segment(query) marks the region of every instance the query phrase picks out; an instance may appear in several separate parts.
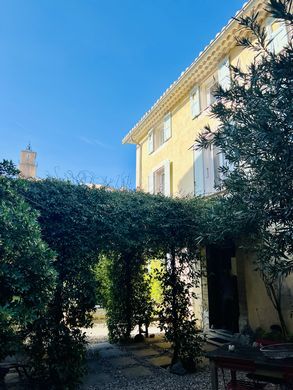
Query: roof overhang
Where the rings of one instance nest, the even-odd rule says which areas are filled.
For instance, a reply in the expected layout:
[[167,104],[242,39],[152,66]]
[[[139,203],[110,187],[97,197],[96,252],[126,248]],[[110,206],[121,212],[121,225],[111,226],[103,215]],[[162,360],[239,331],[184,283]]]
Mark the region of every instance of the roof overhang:
[[[165,114],[171,111],[178,102],[188,94],[195,84],[198,84],[205,80],[208,75],[213,71],[221,59],[230,51],[232,47],[236,46],[235,36],[239,37],[246,34],[243,30],[239,28],[238,22],[231,18],[228,23],[204,49],[192,63],[192,64],[183,71],[178,79],[173,83],[170,86],[127,134],[122,141],[123,144],[137,144],[141,138],[145,136],[149,130],[162,120]],[[250,14],[255,11],[265,13],[262,0],[250,0],[243,5],[242,9],[235,14],[235,17],[238,17]]]

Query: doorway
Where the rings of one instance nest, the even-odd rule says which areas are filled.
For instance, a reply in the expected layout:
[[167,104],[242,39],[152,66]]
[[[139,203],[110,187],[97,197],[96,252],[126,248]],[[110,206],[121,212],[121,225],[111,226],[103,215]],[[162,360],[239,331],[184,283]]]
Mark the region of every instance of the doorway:
[[207,273],[208,289],[209,311],[209,324],[210,328],[219,329],[223,329],[235,333],[239,331],[239,305],[238,290],[237,275],[233,274],[232,269],[232,258],[235,258],[235,248],[233,244],[221,247],[216,245],[207,246],[206,250],[207,258]]

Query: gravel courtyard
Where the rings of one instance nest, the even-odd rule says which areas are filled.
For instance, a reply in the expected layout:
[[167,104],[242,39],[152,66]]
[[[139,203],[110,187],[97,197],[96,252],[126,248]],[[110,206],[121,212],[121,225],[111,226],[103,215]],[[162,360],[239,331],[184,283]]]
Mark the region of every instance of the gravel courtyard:
[[[211,388],[208,361],[204,359],[200,369],[195,373],[181,376],[170,373],[167,367],[171,361],[171,355],[170,344],[166,342],[155,324],[150,328],[150,333],[154,333],[154,338],[146,339],[145,343],[138,343],[126,346],[119,346],[108,343],[107,329],[105,324],[95,324],[93,328],[86,330],[89,342],[87,356],[88,372],[80,389],[85,390],[175,390],[210,390]],[[225,376],[225,384],[227,384],[230,378],[230,374],[226,371],[225,373],[219,372],[219,390],[225,390],[223,376]],[[209,350],[216,348],[210,344],[206,344],[204,349]],[[274,385],[267,384],[266,390],[271,390],[275,389]],[[238,375],[240,380],[242,375]],[[244,375],[242,379],[246,379]]]
[[[108,343],[107,338],[107,327],[103,324],[95,324],[93,328],[87,331],[89,343],[88,352],[88,373],[81,388],[83,390],[92,390],[96,389],[101,390],[155,390],[180,389],[185,390],[196,389],[200,390],[211,389],[210,383],[209,368],[205,364],[197,373],[180,376],[171,374],[168,369],[163,367],[170,365],[171,358],[170,345],[163,340],[162,336],[158,332],[158,328],[154,325],[149,332],[155,334],[155,338],[147,339],[146,343],[139,343],[127,346],[118,346]],[[224,385],[220,388],[224,389]]]

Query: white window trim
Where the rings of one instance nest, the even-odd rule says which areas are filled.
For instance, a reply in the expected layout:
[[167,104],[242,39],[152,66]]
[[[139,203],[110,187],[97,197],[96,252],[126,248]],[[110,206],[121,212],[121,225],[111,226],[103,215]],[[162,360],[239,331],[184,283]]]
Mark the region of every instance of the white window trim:
[[[157,171],[163,168],[164,168],[165,178],[165,182],[166,180],[166,178],[169,176],[169,186],[164,185],[164,196],[171,196],[171,164],[170,160],[165,160],[161,162],[161,163],[154,167],[148,176],[148,181],[150,176],[152,176],[153,180],[153,190],[152,194],[155,194],[155,178],[154,176]],[[170,175],[166,175],[165,169],[168,164],[169,170],[169,174]],[[148,188],[148,193],[149,191],[149,186]]]

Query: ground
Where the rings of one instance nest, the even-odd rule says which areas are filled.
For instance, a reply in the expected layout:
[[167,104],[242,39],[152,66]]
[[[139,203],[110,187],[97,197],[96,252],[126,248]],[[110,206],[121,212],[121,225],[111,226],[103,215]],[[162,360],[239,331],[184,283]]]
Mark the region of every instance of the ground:
[[[172,351],[169,343],[164,340],[163,336],[154,324],[150,329],[150,333],[155,336],[147,339],[142,343],[138,343],[127,345],[113,345],[108,342],[106,324],[98,322],[90,329],[85,330],[88,338],[87,365],[88,371],[79,390],[165,390],[170,389],[174,390],[178,389],[183,390],[211,390],[209,367],[207,360],[204,359],[199,370],[195,373],[181,376],[170,373],[168,366],[170,364]],[[24,388],[20,386],[18,375],[12,372],[6,376],[6,390],[19,390]],[[219,390],[225,389],[222,373],[219,376],[220,383]],[[225,372],[225,384],[229,379],[229,373]],[[205,349],[210,349],[214,347],[206,343]],[[267,386],[266,390],[272,389],[272,386]]]
[[165,342],[155,326],[150,329],[150,333],[155,332],[155,337],[147,339],[145,343],[138,343],[126,346],[119,346],[111,344],[106,341],[106,328],[101,324],[96,324],[88,333],[88,337],[90,342],[88,352],[88,373],[81,388],[83,390],[92,390],[97,389],[110,390],[137,390],[142,389],[146,390],[159,389],[210,389],[209,380],[209,373],[207,367],[203,366],[197,373],[183,376],[171,374],[167,368],[171,361],[171,353],[169,343]]

